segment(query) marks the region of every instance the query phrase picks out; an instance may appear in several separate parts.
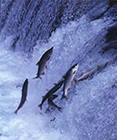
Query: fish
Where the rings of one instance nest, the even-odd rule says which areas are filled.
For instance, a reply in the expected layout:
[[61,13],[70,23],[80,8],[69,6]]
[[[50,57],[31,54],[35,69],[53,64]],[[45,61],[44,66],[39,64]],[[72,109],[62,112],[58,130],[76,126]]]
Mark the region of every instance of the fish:
[[54,103],[53,100],[57,98],[59,96],[57,95],[53,95],[49,98],[48,99],[48,105],[58,109],[60,112],[62,108]]
[[79,66],[80,65],[76,64],[72,66],[63,77],[64,77],[63,91],[63,94],[61,99],[66,98],[67,100],[68,90],[70,88],[72,81],[73,81],[77,71],[79,67]]
[[60,89],[63,84],[64,79],[63,81],[63,79],[61,80],[57,83],[47,92],[45,96],[44,95],[41,102],[38,106],[40,107],[41,110],[42,108],[43,103],[51,97],[56,91]]
[[44,70],[45,70],[46,67],[47,69],[47,63],[49,60],[53,52],[53,47],[51,48],[44,53],[40,59],[36,64],[38,66],[38,70],[36,75],[37,76],[32,79],[40,78],[41,80],[41,75],[44,75],[45,74]]
[[93,69],[91,70],[90,70],[84,73],[76,80],[77,82],[82,81],[88,78],[91,78],[95,72],[96,70],[97,69]]
[[17,114],[17,112],[18,112],[20,108],[22,108],[26,100],[28,91],[28,79],[26,79],[23,84],[22,89],[22,93],[21,100],[19,105],[15,111],[14,113]]

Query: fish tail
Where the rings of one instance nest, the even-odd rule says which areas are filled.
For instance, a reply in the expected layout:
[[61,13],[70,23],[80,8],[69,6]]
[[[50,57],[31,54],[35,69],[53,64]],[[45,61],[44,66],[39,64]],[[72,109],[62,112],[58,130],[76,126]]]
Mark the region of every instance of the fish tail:
[[61,101],[63,99],[67,99],[67,97],[64,93],[61,98]]
[[58,109],[61,113],[62,109],[62,108],[58,106]]
[[18,110],[18,109],[13,112],[16,114],[17,114]]
[[61,100],[65,98],[64,93],[61,98]]
[[39,76],[37,76],[32,79],[37,79],[38,78],[43,79]]
[[66,98],[67,100],[67,90],[64,90],[63,93],[61,100],[62,99]]
[[38,77],[37,76],[32,79],[37,79]]

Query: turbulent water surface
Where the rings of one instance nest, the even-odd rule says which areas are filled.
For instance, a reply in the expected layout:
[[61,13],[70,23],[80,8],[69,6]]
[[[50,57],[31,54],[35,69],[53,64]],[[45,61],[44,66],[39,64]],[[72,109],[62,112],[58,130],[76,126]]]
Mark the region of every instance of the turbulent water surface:
[[[110,7],[107,0],[78,0],[80,1],[72,0],[54,0],[50,1],[44,0],[1,0],[0,23],[0,140],[61,140],[59,139],[68,140],[117,140],[117,49],[117,11],[116,13],[117,5],[115,4]],[[55,101],[58,105],[62,107],[62,111],[60,112],[56,109],[46,113],[47,103],[44,104],[42,112],[39,108],[38,105],[45,94],[66,72],[74,63],[79,63],[79,69],[76,76],[77,80],[81,74],[93,69],[97,69],[93,75],[89,78],[73,84],[69,91],[68,100],[61,100],[62,88],[56,93],[60,96]],[[35,65],[45,51],[54,46],[53,54],[46,70],[46,74],[42,76],[42,79],[33,79],[37,71],[37,66]],[[28,96],[26,102],[17,115],[14,112],[20,101],[22,85],[27,77],[29,80]]]

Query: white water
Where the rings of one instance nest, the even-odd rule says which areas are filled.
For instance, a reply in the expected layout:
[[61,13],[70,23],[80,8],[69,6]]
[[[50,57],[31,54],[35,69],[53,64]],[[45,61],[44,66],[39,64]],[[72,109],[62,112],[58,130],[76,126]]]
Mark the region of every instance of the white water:
[[[10,39],[8,39],[0,43],[0,134],[1,132],[0,140],[52,140],[50,139],[59,140],[61,139],[66,140],[107,140],[108,135],[110,139],[116,140],[116,133],[113,129],[113,132],[108,132],[109,127],[108,126],[114,123],[117,124],[117,116],[112,112],[117,111],[114,105],[117,105],[117,97],[115,97],[116,88],[113,92],[113,100],[109,99],[106,103],[104,96],[108,93],[110,88],[116,80],[117,74],[117,67],[114,65],[109,66],[102,72],[97,75],[91,80],[87,80],[80,83],[76,86],[72,88],[69,94],[69,100],[66,102],[57,100],[57,103],[64,108],[62,112],[55,111],[47,114],[43,111],[41,112],[37,106],[41,101],[42,97],[46,92],[46,90],[51,88],[54,83],[58,81],[71,65],[73,61],[80,63],[80,68],[78,74],[85,71],[90,68],[94,68],[98,64],[102,63],[110,59],[113,55],[101,57],[99,53],[98,53],[101,42],[98,42],[98,40],[104,41],[100,39],[100,35],[106,34],[104,29],[110,24],[110,21],[98,20],[90,23],[84,15],[79,22],[72,22],[65,26],[57,30],[52,36],[47,44],[39,44],[38,42],[34,52],[32,58],[28,58],[22,54],[18,52],[13,52],[9,49]],[[54,52],[45,74],[41,80],[31,80],[35,75],[37,68],[35,64],[46,50],[54,45]],[[19,111],[17,115],[14,114],[14,111],[18,105],[20,100],[21,91],[21,87],[23,82],[26,78],[29,78],[29,89],[28,98],[24,106]],[[54,118],[56,116],[56,120],[52,122],[50,120]],[[47,106],[44,105],[43,107],[44,111]],[[113,126],[114,130],[117,125],[116,125]],[[107,89],[107,93],[103,92]],[[94,47],[96,43],[98,45]]]

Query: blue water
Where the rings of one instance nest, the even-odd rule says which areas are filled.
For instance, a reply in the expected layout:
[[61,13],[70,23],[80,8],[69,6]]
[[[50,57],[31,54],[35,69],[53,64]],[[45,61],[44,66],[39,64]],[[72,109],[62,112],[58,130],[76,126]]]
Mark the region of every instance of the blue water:
[[[102,71],[96,72],[91,79],[87,79],[76,84],[74,82],[68,94],[69,99],[61,101],[62,88],[56,93],[60,96],[55,101],[58,105],[62,107],[62,112],[55,110],[48,113],[44,113],[47,107],[47,103],[44,104],[42,112],[38,107],[38,105],[41,101],[43,95],[60,79],[73,63],[79,63],[79,69],[76,76],[77,79],[82,73],[88,72],[87,71],[112,60],[116,57],[116,50],[112,49],[102,54],[102,48],[108,44],[106,36],[109,28],[116,23],[116,5],[109,7],[107,1],[95,1],[91,0],[87,1],[83,1],[79,0],[78,2],[74,0],[65,1],[59,0],[51,1],[43,0],[20,0],[22,1],[14,0],[2,0],[1,11],[0,15],[2,15],[0,26],[0,105],[0,140],[49,140],[51,139],[58,140],[62,139],[67,140],[117,140],[117,135],[116,131],[117,129],[117,65],[116,61],[107,65]],[[32,79],[37,71],[36,63],[45,51],[54,46],[54,51],[47,68],[46,73],[41,79],[34,80]],[[13,114],[20,101],[22,84],[25,78],[29,78],[29,82],[28,97],[26,102],[17,115]]]

